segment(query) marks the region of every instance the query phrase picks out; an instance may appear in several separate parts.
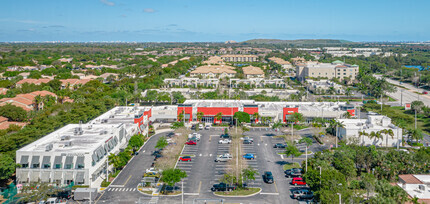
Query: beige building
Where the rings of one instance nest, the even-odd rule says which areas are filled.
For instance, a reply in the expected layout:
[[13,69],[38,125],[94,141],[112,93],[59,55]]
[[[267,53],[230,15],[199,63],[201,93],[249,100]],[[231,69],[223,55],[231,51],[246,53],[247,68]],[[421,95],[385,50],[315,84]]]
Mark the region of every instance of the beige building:
[[243,72],[246,78],[264,78],[264,72],[261,68],[252,66],[246,66],[248,67],[243,67]]
[[254,55],[222,55],[221,58],[226,62],[257,62],[258,60],[258,56]]
[[291,63],[287,61],[286,61],[283,59],[275,57],[271,57],[270,59],[269,57],[269,60],[277,64],[281,65],[284,69],[288,69],[293,68]]
[[309,62],[303,65],[301,64],[297,65],[296,72],[296,77],[302,80],[309,78],[325,78],[329,79],[338,78],[340,81],[347,77],[351,79],[351,80],[355,80],[358,74],[359,70],[359,65],[352,65],[346,64],[341,61],[335,61],[330,63]]
[[235,76],[236,74],[235,68],[231,66],[225,65],[206,65],[204,66],[197,67],[194,71],[193,70],[190,74],[191,77],[196,77],[201,76],[205,78],[224,78],[228,77],[231,78]]
[[221,57],[217,56],[212,56],[207,59],[209,60],[203,61],[203,64],[213,65],[216,64],[225,64],[225,63]]

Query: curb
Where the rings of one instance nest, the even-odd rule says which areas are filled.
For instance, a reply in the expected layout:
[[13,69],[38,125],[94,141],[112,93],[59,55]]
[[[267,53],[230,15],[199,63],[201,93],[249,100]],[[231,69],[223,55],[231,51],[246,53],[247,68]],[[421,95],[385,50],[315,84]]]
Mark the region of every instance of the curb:
[[261,193],[262,189],[263,188],[258,187],[259,189],[259,191],[255,193],[249,195],[241,196],[237,195],[239,196],[225,195],[216,195],[214,191],[213,194],[216,196],[223,197],[236,198],[234,197],[238,198],[242,198],[254,196]]
[[[176,165],[175,163],[174,169],[176,169],[177,165],[179,161],[179,156],[177,159]],[[184,145],[183,148],[181,151],[180,155],[182,155],[183,152],[185,147],[185,143]]]
[[[104,188],[109,188],[112,183],[114,183],[114,182],[119,176],[123,171],[121,171],[127,167],[127,165],[138,155],[134,155],[118,174],[107,187]],[[153,135],[147,139],[138,151],[139,152],[143,149],[150,139],[154,137],[154,135],[157,135],[155,134]],[[162,131],[161,133],[163,133]],[[159,134],[158,132],[157,134]]]

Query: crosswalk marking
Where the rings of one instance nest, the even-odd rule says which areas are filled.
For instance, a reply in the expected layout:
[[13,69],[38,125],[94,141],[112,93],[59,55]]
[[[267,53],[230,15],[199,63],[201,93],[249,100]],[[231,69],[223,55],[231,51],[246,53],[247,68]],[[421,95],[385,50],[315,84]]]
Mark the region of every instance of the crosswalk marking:
[[116,191],[124,191],[125,193],[125,191],[129,192],[132,191],[136,191],[136,188],[108,188],[107,191],[113,191],[111,192]]

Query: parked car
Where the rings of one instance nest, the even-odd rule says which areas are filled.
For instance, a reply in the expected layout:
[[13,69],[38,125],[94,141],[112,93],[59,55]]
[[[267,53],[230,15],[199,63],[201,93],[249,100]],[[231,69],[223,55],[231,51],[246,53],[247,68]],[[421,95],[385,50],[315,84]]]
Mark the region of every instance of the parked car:
[[207,124],[205,127],[206,130],[209,130],[211,126],[212,125]]
[[295,199],[313,199],[314,196],[312,191],[308,189],[299,189],[301,190],[296,190],[292,191],[292,198]]
[[286,145],[281,143],[277,143],[272,147],[275,148],[285,148],[286,146]]
[[242,156],[244,157],[242,158],[247,159],[255,159],[254,154],[248,153]]
[[161,154],[157,154],[153,155],[155,156],[154,160],[158,160],[156,159],[160,158],[164,156]]
[[218,156],[215,160],[215,162],[225,162],[232,159],[232,156],[231,155],[227,153],[227,154],[222,155],[218,155]]
[[253,142],[253,139],[247,136],[245,137],[241,137],[241,140],[248,140]]
[[223,134],[219,137],[225,139],[229,139],[230,137],[230,135],[228,134]]
[[303,172],[303,170],[299,168],[291,168],[293,169],[288,169],[284,171],[286,177],[290,178],[293,177],[301,177]]
[[146,173],[142,176],[145,177],[154,177],[159,178],[160,176],[161,175],[157,172],[149,172],[147,173]]
[[187,141],[185,144],[190,145],[196,145],[197,144],[196,141],[192,140]]
[[422,94],[428,94],[428,92],[427,91],[423,91]]
[[297,177],[293,178],[293,179],[290,184],[293,185],[297,186],[298,185],[306,185],[306,182],[302,179],[304,178]]
[[148,168],[150,169],[146,169],[145,173],[154,172],[152,173],[157,173],[161,171],[162,170],[159,170],[155,168]]
[[214,184],[212,188],[210,189],[213,191],[232,191],[236,189],[236,187],[225,183],[220,183],[218,184]]
[[244,140],[243,143],[244,144],[252,144],[252,141],[248,140]]
[[219,140],[219,142],[217,143],[222,144],[230,144],[231,142],[231,140],[229,139],[222,139],[224,140]]
[[163,150],[155,150],[157,151],[153,151],[151,155],[154,156],[157,154],[161,154],[161,151]]
[[186,162],[191,161],[191,157],[189,156],[183,156],[178,159],[181,161],[188,161]]
[[189,134],[188,137],[189,139],[193,138],[197,138],[195,139],[200,140],[201,136],[201,134],[197,133],[191,133],[193,134]]
[[199,129],[202,130],[204,128],[203,124],[200,123],[199,125]]
[[265,171],[262,177],[263,177],[263,180],[265,183],[269,183],[270,184],[274,182],[274,180],[272,172],[268,171]]

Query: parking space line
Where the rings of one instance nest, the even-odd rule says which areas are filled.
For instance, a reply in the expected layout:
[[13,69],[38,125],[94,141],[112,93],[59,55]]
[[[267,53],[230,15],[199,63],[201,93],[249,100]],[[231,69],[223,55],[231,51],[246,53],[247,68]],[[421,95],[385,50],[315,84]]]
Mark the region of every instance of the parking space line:
[[274,182],[275,186],[274,184],[276,192],[277,193],[279,193],[276,183],[276,181]]
[[198,189],[198,194],[200,194],[200,192],[202,181],[200,181]]

